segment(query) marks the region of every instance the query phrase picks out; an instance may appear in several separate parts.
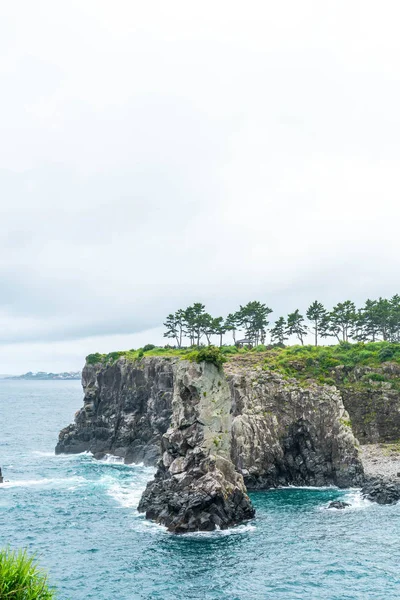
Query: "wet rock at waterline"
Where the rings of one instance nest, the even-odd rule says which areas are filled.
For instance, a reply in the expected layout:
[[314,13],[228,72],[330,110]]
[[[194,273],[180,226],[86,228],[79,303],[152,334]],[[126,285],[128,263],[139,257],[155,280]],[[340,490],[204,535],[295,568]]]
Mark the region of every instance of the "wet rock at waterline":
[[364,497],[369,500],[383,505],[386,504],[394,504],[400,501],[400,482],[393,479],[389,479],[381,477],[374,478],[371,478],[365,482],[361,490]]
[[331,501],[328,506],[327,508],[330,509],[344,509],[351,506],[349,503],[342,501]]

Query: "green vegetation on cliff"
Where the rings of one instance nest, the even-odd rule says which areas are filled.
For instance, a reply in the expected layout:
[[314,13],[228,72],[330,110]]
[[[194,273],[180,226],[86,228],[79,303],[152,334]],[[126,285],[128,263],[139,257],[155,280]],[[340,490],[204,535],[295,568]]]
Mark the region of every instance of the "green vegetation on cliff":
[[33,558],[28,556],[26,551],[15,552],[8,549],[0,550],[0,598],[14,600],[55,600],[55,593],[48,586],[47,581],[47,577],[36,565]]
[[[332,378],[336,368],[342,366],[343,376],[356,367],[380,368],[385,363],[391,362],[400,365],[400,344],[387,342],[376,342],[364,343],[360,342],[355,344],[345,343],[329,346],[314,346],[310,345],[281,347],[260,345],[251,349],[232,346],[224,346],[220,349],[212,346],[198,349],[188,348],[155,347],[148,350],[143,349],[113,352],[108,354],[92,354],[87,357],[87,364],[112,364],[118,359],[123,357],[131,361],[137,361],[144,357],[156,356],[185,359],[200,362],[204,360],[220,366],[227,360],[243,360],[254,366],[260,366],[267,370],[274,370],[285,376],[294,377],[301,380],[314,379],[323,383],[334,383]],[[368,381],[379,382],[386,382],[386,376],[379,372],[372,372],[367,376]]]
[[[332,378],[340,373],[340,379],[347,384],[347,375],[357,367],[368,367],[372,369],[380,369],[384,363],[391,362],[400,365],[400,344],[384,342],[371,342],[369,343],[358,343],[354,344],[344,343],[332,346],[292,346],[284,348],[274,348],[262,353],[263,359],[262,364],[265,369],[275,370],[287,376],[294,377],[301,380],[313,379],[323,383],[333,384],[337,382]],[[373,371],[364,374],[365,382],[384,382],[388,379],[383,373]]]

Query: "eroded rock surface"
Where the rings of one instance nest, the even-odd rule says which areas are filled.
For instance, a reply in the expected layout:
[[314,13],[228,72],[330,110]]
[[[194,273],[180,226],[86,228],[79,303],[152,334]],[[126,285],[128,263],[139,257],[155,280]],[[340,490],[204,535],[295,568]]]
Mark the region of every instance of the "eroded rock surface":
[[[400,397],[398,385],[400,378],[400,365],[395,363],[387,363],[377,367],[360,366],[352,369],[343,366],[339,366],[332,370],[332,375],[341,393],[344,404],[350,416],[354,433],[361,444],[366,444],[396,442],[400,437]],[[382,377],[382,381],[377,381],[372,378],[377,374]]]
[[160,438],[170,425],[172,408],[174,361],[149,357],[135,362],[128,362],[125,358],[121,358],[112,365],[86,364],[82,373],[82,383],[84,391],[84,406],[75,414],[75,422],[61,431],[55,453],[78,453],[90,450],[98,459],[108,453],[123,457],[127,463],[142,462],[147,465],[154,465],[159,458],[160,450]]
[[364,497],[371,501],[376,502],[379,504],[394,504],[400,501],[400,481],[382,477],[377,477],[373,478],[369,478],[364,484],[361,491]]
[[149,483],[141,499],[138,510],[146,513],[146,517],[165,525],[171,532],[182,533],[189,531],[223,529],[242,522],[253,517],[254,512],[241,475],[237,472],[230,459],[232,418],[230,391],[225,377],[214,365],[203,363],[199,364],[183,361],[176,365],[171,428],[161,437],[162,457],[154,480]]
[[[356,441],[352,432],[349,416],[344,408],[341,394],[335,386],[311,384],[304,388],[294,379],[285,379],[273,372],[264,370],[247,361],[255,357],[244,357],[226,364],[219,380],[226,391],[229,385],[229,400],[232,419],[229,436],[230,457],[236,469],[243,475],[246,485],[253,490],[282,485],[338,485],[343,487],[361,484],[363,472]],[[82,378],[85,395],[83,408],[76,414],[75,422],[61,431],[56,449],[57,453],[91,451],[97,458],[109,453],[123,457],[126,462],[141,462],[154,466],[161,455],[161,440],[171,424],[173,394],[178,392],[177,382],[183,379],[182,369],[187,371],[192,364],[177,358],[146,357],[138,361],[128,361],[123,357],[109,365],[85,365]],[[182,404],[190,408],[191,397],[182,397]],[[202,398],[204,405],[212,405],[211,398],[207,395]],[[163,446],[168,442],[164,437]]]
[[282,485],[336,485],[343,487],[361,484],[364,476],[356,441],[353,435],[348,414],[345,409],[339,391],[333,386],[310,384],[303,388],[295,379],[287,380],[272,372],[259,368],[243,369],[232,361],[225,369],[231,391],[233,411],[232,440],[232,460],[236,467],[244,476],[248,489],[260,489]]

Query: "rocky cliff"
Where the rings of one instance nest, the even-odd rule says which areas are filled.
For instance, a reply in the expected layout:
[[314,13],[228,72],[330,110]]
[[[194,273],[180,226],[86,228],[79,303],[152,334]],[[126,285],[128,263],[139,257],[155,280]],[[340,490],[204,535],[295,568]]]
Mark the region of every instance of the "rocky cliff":
[[332,371],[332,376],[342,396],[344,405],[349,413],[354,433],[361,444],[396,442],[400,437],[400,365],[392,362],[387,362],[381,366],[372,368],[367,366],[362,366],[350,369],[343,366],[337,367]]
[[344,407],[340,393],[334,386],[312,384],[303,387],[294,379],[285,379],[273,372],[264,370],[259,367],[249,369],[231,361],[225,369],[231,392],[234,419],[232,429],[232,460],[244,477],[249,489],[261,489],[279,485],[308,485],[319,486],[332,484],[344,487],[360,483],[363,476],[363,469],[358,455],[357,444],[351,428],[349,416]]
[[139,504],[138,511],[146,513],[146,517],[163,524],[172,532],[183,533],[188,531],[222,529],[254,517],[254,510],[247,495],[242,475],[237,472],[231,460],[231,436],[232,418],[230,389],[222,372],[214,364],[182,361],[175,364],[171,426],[161,438],[161,449],[162,455],[155,478],[148,484]]
[[176,362],[167,359],[147,358],[133,363],[123,358],[112,364],[105,366],[100,363],[92,364],[86,363],[82,373],[82,384],[84,392],[84,406],[75,414],[75,422],[61,431],[55,453],[78,453],[90,450],[98,459],[108,453],[125,458],[126,463],[141,462],[147,465],[154,465],[160,456],[160,436],[166,432],[171,422],[174,375]]
[[[341,486],[356,484],[362,479],[362,468],[348,413],[344,407],[341,394],[335,386],[311,383],[305,387],[294,379],[286,378],[239,358],[225,365],[220,377],[220,387],[229,392],[231,421],[223,438],[225,457],[229,446],[230,459],[250,490],[280,485],[320,485],[335,484]],[[184,373],[189,377],[198,378],[191,362],[169,357],[146,357],[133,362],[123,357],[110,364],[86,364],[82,377],[85,395],[83,408],[77,413],[74,424],[61,431],[56,453],[91,451],[98,457],[108,453],[124,457],[126,462],[142,462],[155,465],[161,454],[161,440],[176,417],[177,403],[189,410],[192,397],[177,392]],[[195,409],[203,412],[204,406],[213,406],[216,401],[215,388],[212,394],[205,386],[201,405]],[[171,443],[172,455],[182,456],[182,448],[173,446],[170,430],[163,440],[163,453]],[[214,434],[213,443],[219,445],[220,433]],[[204,435],[209,436],[212,429],[207,429]],[[164,464],[165,469],[170,469],[170,465]]]

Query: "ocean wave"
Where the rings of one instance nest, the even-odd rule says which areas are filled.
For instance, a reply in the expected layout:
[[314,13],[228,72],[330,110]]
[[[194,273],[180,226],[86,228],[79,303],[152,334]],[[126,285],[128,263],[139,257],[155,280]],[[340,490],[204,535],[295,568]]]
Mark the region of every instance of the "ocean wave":
[[49,458],[67,460],[71,461],[75,460],[79,457],[92,457],[93,455],[91,451],[86,451],[79,453],[70,454],[64,453],[57,454],[53,451],[45,451],[35,450],[31,452],[32,455],[45,458]]
[[54,451],[52,452],[36,451],[32,451],[32,454],[37,456],[44,457],[55,457],[56,455]]
[[223,537],[233,535],[240,535],[246,533],[252,532],[256,530],[256,525],[248,523],[225,529],[217,529],[213,531],[200,531],[185,533],[185,537],[196,538],[208,538]]
[[343,509],[329,508],[331,500],[323,506],[318,507],[319,510],[327,510],[336,513],[340,513],[344,510],[363,510],[375,505],[374,503],[363,497],[359,489],[352,488],[346,491],[342,497],[334,499],[336,500],[343,501],[351,505]]
[[119,483],[115,482],[109,486],[107,490],[107,494],[115,500],[118,504],[124,508],[137,508],[142,494],[145,488],[146,483],[137,484],[133,483],[127,486],[124,486]]
[[74,484],[78,484],[86,482],[85,478],[78,476],[72,476],[74,477],[60,478],[49,478],[35,479],[3,481],[5,482],[0,486],[5,489],[12,488],[31,487],[50,486],[54,485],[57,486],[61,486]]
[[339,489],[338,487],[334,485],[322,486],[304,486],[289,485],[285,486],[279,486],[276,488],[270,488],[273,489],[280,489],[278,490],[292,489],[318,491],[331,490],[335,490]]
[[124,458],[110,454],[107,454],[99,461],[104,463],[119,464],[125,464],[124,462]]

